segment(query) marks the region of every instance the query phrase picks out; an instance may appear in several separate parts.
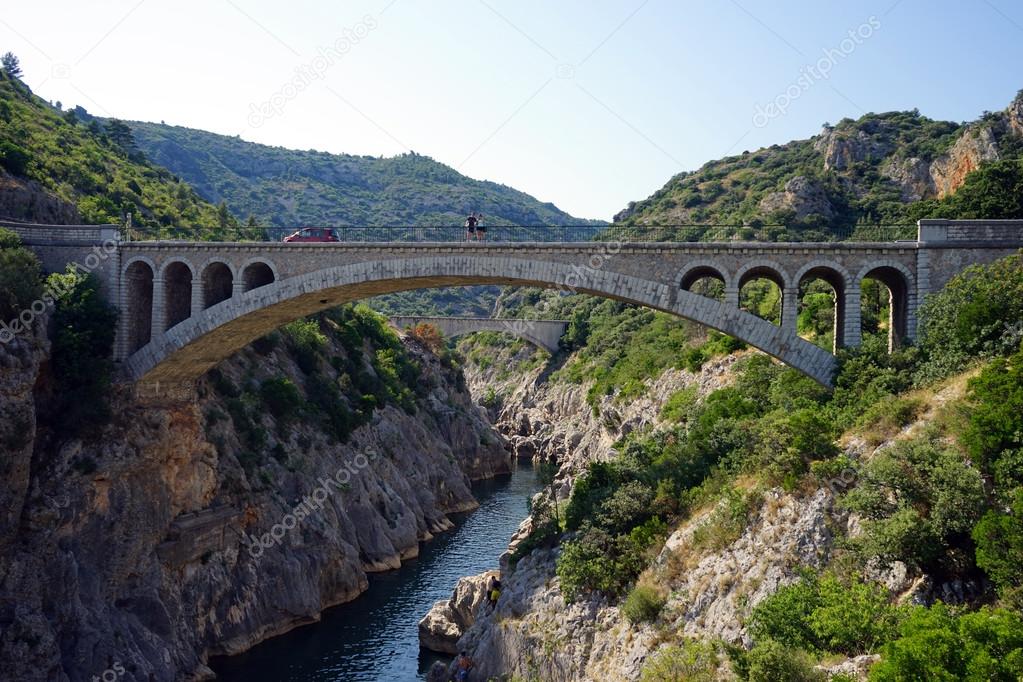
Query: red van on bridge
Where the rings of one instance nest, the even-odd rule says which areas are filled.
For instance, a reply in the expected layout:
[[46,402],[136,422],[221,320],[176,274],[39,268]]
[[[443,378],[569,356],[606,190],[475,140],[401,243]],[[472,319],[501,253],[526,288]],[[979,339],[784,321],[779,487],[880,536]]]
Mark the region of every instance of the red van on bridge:
[[295,243],[308,243],[312,242],[327,243],[340,242],[335,229],[331,228],[310,227],[301,229],[283,238],[282,242]]

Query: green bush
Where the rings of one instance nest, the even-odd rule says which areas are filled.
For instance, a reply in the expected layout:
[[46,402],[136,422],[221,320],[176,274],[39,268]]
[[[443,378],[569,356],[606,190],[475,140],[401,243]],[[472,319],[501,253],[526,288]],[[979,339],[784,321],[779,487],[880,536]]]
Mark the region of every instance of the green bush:
[[975,461],[987,472],[991,472],[1003,452],[1023,446],[1023,351],[1007,359],[997,359],[983,369],[979,375],[970,381],[968,389],[968,422],[959,439]]
[[970,360],[979,356],[1010,353],[1019,349],[1020,340],[1013,327],[1023,319],[1023,255],[1018,254],[999,260],[992,264],[971,266],[953,278],[942,291],[927,297],[920,311],[919,343],[924,352],[925,362],[919,373],[923,379],[931,379],[943,377],[961,370]]
[[656,621],[666,601],[664,595],[656,588],[648,585],[638,584],[631,590],[622,607],[622,612],[629,621],[634,624]]
[[995,584],[1003,598],[1017,608],[1023,607],[1023,538],[1023,488],[1017,488],[1011,505],[1006,511],[998,510],[989,510],[973,530],[973,538],[976,544],[976,562],[988,575]]
[[0,250],[18,248],[22,247],[22,242],[20,236],[14,231],[4,228],[0,228]]
[[900,560],[923,570],[938,570],[950,557],[948,553],[952,547],[968,547],[970,532],[982,513],[986,502],[983,479],[980,472],[969,464],[959,453],[937,440],[919,438],[908,441],[900,441],[876,454],[870,461],[857,467],[858,483],[841,501],[843,506],[864,516],[864,533],[851,542],[864,559],[876,556],[885,562]]
[[35,301],[41,300],[43,293],[43,283],[40,264],[38,258],[28,250],[20,246],[20,239],[15,243],[10,237],[13,233],[5,231],[7,235],[0,235],[4,242],[0,250],[0,323],[6,324],[14,322],[11,333],[20,328],[21,322],[14,321],[24,311],[28,310]]
[[0,141],[0,163],[10,174],[18,176],[25,176],[32,157],[29,151],[18,145],[8,141]]
[[984,682],[1015,682],[1023,677],[1023,621],[1018,614],[1007,610],[986,608],[957,617],[946,605],[939,603],[930,608],[917,607],[899,629],[899,638],[882,648],[882,660],[871,669],[869,677],[870,682],[902,682],[906,680],[924,680]]
[[758,643],[746,656],[749,682],[825,682],[827,678],[826,674],[815,669],[813,661],[805,651],[790,648],[778,642],[769,639]]
[[293,421],[301,411],[304,402],[300,392],[291,380],[282,378],[272,378],[262,382],[260,389],[260,396],[264,404],[280,425],[286,425]]
[[62,433],[69,437],[78,435],[95,438],[110,418],[109,394],[113,371],[112,352],[118,312],[106,303],[100,295],[99,282],[95,275],[82,276],[70,266],[67,273],[51,275],[48,288],[58,293],[53,318],[53,339],[51,353],[53,373],[56,378],[55,402],[53,419],[59,422]]
[[640,682],[713,682],[717,679],[717,672],[720,665],[720,659],[716,647],[711,643],[695,641],[688,641],[680,646],[673,645],[663,646],[646,659],[640,674]]
[[613,536],[602,530],[587,526],[575,538],[564,543],[557,564],[556,572],[561,582],[561,588],[567,600],[571,601],[584,594],[595,591],[614,597],[622,594],[646,566],[649,558],[646,554],[647,547],[641,546],[628,536]]
[[819,578],[806,574],[799,582],[783,587],[755,607],[750,617],[749,630],[755,641],[771,641],[790,648],[818,652],[834,652],[853,656],[873,651],[894,637],[901,615],[900,609],[889,605],[887,593],[878,585],[860,580],[854,576],[848,583],[841,581],[834,575],[829,573]]

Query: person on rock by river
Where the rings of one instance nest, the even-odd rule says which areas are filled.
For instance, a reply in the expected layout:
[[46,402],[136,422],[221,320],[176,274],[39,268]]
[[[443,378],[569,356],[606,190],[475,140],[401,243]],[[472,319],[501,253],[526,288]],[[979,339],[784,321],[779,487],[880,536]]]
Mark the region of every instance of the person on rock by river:
[[474,666],[472,659],[467,655],[465,651],[461,651],[456,661],[456,670],[454,679],[457,682],[466,682],[469,678],[469,672]]

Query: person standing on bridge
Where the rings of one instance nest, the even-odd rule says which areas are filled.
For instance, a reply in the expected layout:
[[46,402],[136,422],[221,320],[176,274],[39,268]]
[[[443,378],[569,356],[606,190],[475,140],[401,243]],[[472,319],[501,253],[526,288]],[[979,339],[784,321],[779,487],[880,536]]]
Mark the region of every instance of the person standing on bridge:
[[478,241],[485,241],[486,233],[486,228],[483,222],[483,214],[479,213],[476,217],[476,237]]
[[471,212],[465,221],[466,237],[465,236],[466,241],[471,241],[476,238],[476,232],[478,220],[474,212]]

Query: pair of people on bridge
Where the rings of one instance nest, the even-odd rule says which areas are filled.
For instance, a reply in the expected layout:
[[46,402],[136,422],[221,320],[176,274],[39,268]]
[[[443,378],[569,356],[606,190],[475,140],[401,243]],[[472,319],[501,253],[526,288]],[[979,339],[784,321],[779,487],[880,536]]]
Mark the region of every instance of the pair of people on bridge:
[[470,241],[474,240],[481,241],[485,241],[486,231],[486,227],[482,224],[483,214],[478,214],[472,211],[465,221],[466,237],[466,241]]

